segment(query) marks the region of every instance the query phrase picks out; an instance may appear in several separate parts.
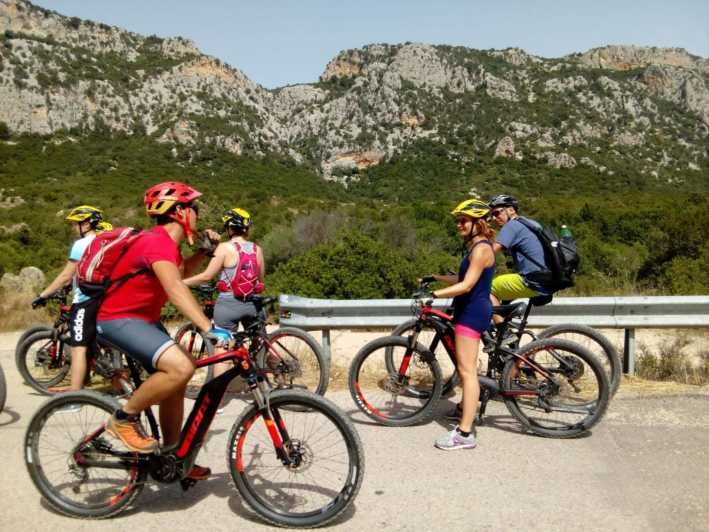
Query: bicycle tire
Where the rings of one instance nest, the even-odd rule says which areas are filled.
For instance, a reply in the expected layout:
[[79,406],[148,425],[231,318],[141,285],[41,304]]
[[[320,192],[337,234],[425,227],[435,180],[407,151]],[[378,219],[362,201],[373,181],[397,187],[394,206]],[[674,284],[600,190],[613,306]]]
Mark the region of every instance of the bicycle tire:
[[[311,527],[322,526],[334,520],[348,508],[360,489],[365,469],[364,451],[360,438],[350,419],[328,399],[302,390],[284,389],[271,392],[268,397],[269,409],[277,409],[283,417],[285,427],[292,439],[284,444],[284,448],[301,450],[302,463],[294,467],[285,466],[269,446],[271,442],[265,423],[256,423],[261,414],[257,406],[253,403],[242,412],[231,429],[227,444],[227,468],[230,472],[235,486],[243,499],[260,517],[272,524],[284,527]],[[307,496],[324,496],[323,506],[295,513],[293,504],[305,504]],[[304,483],[309,480],[330,478],[335,473],[337,486],[313,489],[305,488]],[[312,472],[318,465],[317,458],[328,463],[322,475]],[[273,474],[275,468],[286,472],[285,482],[277,485],[279,474]],[[260,466],[266,468],[268,475],[253,473],[254,479],[249,474]],[[322,426],[317,423],[327,423],[333,428],[323,434]],[[249,444],[251,434],[255,440],[252,458]],[[276,507],[279,502],[286,506],[285,511]],[[324,454],[335,456],[338,460],[328,459]],[[346,456],[347,464],[342,463],[342,455]],[[316,414],[322,414],[321,418],[313,420]],[[339,464],[342,471],[333,471]],[[304,418],[305,424],[297,423]],[[313,438],[305,441],[306,435]],[[266,493],[260,494],[262,488]]]
[[[256,364],[259,369],[265,369],[269,370],[278,369],[280,361],[283,361],[288,371],[297,376],[300,374],[301,380],[291,379],[297,387],[304,386],[309,391],[322,396],[326,393],[329,384],[330,362],[323,352],[322,348],[315,338],[307,332],[293,327],[282,327],[268,334],[268,342],[272,345],[267,349],[261,349],[256,357]],[[299,347],[288,343],[288,338],[296,338],[299,342]],[[314,362],[318,367],[308,372],[303,366],[312,366]],[[309,354],[302,351],[303,347],[307,347]],[[274,357],[278,359],[274,361]]]
[[[459,378],[456,367],[452,362],[443,344],[439,341],[434,353],[441,369],[443,381],[442,390],[442,396],[447,396],[451,394],[459,383]],[[418,321],[417,319],[411,319],[399,325],[391,332],[390,336],[408,336],[412,332]],[[390,354],[388,352],[387,357],[387,368],[391,371],[396,371],[393,364]],[[429,342],[422,342],[419,340],[429,351],[432,344]],[[424,328],[421,332],[432,331],[428,328]]]
[[[502,373],[502,397],[509,411],[528,431],[540,436],[558,438],[573,438],[587,432],[601,420],[607,409],[610,398],[608,378],[603,368],[594,355],[584,347],[571,341],[554,338],[546,338],[527,344],[520,350],[519,354],[533,361],[536,365],[544,366],[543,356],[539,353],[550,352],[548,368],[552,373],[563,373],[555,367],[560,365],[558,358],[562,358],[576,371],[568,379],[569,370],[564,378],[549,379],[533,367],[516,357],[507,361]],[[566,408],[569,414],[583,416],[579,420],[575,417],[568,421],[541,419],[542,411],[547,414],[564,411],[554,404],[565,391],[571,405]],[[525,413],[528,405],[533,414]],[[526,400],[529,395],[537,399]]]
[[[192,322],[186,322],[179,327],[174,336],[175,342],[183,348],[191,358],[195,361],[210,355],[210,350],[208,344],[203,339],[200,331]],[[213,378],[214,368],[214,364],[203,368],[197,369],[185,388],[185,397],[196,400],[203,385]]]
[[[65,515],[87,519],[104,519],[118,514],[134,501],[141,491],[146,480],[147,470],[136,463],[131,467],[126,467],[125,471],[128,476],[128,483],[122,486],[115,486],[115,478],[110,482],[106,479],[110,488],[99,491],[102,501],[93,500],[86,504],[79,504],[61,491],[64,487],[74,495],[79,495],[83,486],[90,480],[98,480],[90,475],[91,468],[78,466],[73,456],[80,442],[76,441],[102,426],[105,421],[120,405],[115,399],[90,391],[81,391],[60,394],[46,401],[34,415],[29,424],[25,437],[25,462],[29,475],[37,489],[52,508]],[[69,459],[65,461],[56,459],[52,462],[43,460],[47,448],[56,449],[64,443],[64,439],[53,435],[43,437],[43,431],[51,432],[52,424],[52,415],[62,415],[62,429],[66,431],[66,441],[69,451]],[[66,467],[70,473],[63,473],[61,484],[55,486],[47,475],[51,476],[50,463],[56,468]],[[67,487],[67,476],[71,480],[71,475],[75,476],[72,488]],[[79,408],[79,413],[67,409],[72,407]],[[73,438],[72,430],[79,438]],[[50,441],[41,445],[45,438]],[[85,478],[80,480],[81,472]],[[112,494],[104,493],[110,489]],[[73,430],[78,423],[79,428]],[[103,469],[95,467],[95,471]]]
[[16,343],[15,350],[15,355],[17,358],[17,355],[23,342],[31,335],[37,332],[45,330],[52,330],[52,326],[37,324],[30,327],[23,332],[18,339]]
[[4,408],[6,402],[7,392],[7,384],[4,372],[2,367],[0,364],[0,412],[2,412]]
[[608,338],[601,333],[589,326],[573,324],[561,324],[548,327],[542,330],[537,336],[538,339],[550,338],[560,336],[566,334],[577,334],[585,337],[599,346],[600,349],[595,349],[591,350],[590,346],[586,346],[598,357],[604,367],[609,378],[610,390],[610,398],[614,397],[619,387],[622,373],[622,363],[618,353]]
[[[38,392],[44,394],[49,394],[47,388],[55,386],[64,380],[69,372],[70,368],[65,352],[68,346],[62,337],[56,337],[54,330],[50,329],[37,332],[29,336],[22,344],[16,355],[16,364],[19,372],[26,384]],[[60,350],[59,365],[53,367],[44,350],[53,348]],[[43,379],[43,373],[47,375]]]
[[[435,416],[436,406],[441,396],[442,388],[442,379],[440,367],[432,354],[421,344],[415,345],[404,383],[398,376],[398,371],[392,371],[386,367],[386,358],[392,356],[392,350],[396,349],[405,355],[409,349],[409,339],[405,337],[386,336],[374,340],[365,345],[354,358],[349,369],[348,383],[351,396],[357,406],[366,416],[380,424],[388,426],[408,426],[428,422]],[[378,407],[374,404],[377,394],[382,395],[384,407]],[[365,389],[373,392],[367,393],[365,398]],[[384,394],[377,391],[380,388]],[[377,360],[381,356],[383,360]]]

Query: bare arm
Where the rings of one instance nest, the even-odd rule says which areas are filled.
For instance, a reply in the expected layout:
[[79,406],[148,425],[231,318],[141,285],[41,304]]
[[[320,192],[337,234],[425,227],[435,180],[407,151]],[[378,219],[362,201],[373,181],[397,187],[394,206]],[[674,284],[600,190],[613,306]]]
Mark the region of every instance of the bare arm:
[[153,263],[151,267],[161,284],[167,295],[169,300],[183,315],[200,329],[205,332],[210,330],[211,326],[211,322],[204,314],[200,306],[187,286],[181,279],[180,271],[176,265],[169,261],[158,261]]
[[505,247],[500,244],[496,242],[494,242],[493,245],[493,250],[495,254],[505,250]]
[[182,264],[179,269],[182,273],[183,276],[188,277],[194,275],[200,268],[207,256],[202,250],[198,250],[198,251],[188,258],[184,259]]
[[260,266],[259,280],[264,283],[265,273],[265,263],[262,250],[260,246],[259,247],[258,245],[256,255],[257,253],[257,261]]
[[64,268],[50,284],[47,288],[40,292],[39,296],[45,298],[56,292],[58,290],[70,284],[76,271],[77,263],[73,261],[67,261],[67,262]]
[[225,252],[224,248],[221,244],[215,251],[214,257],[210,261],[204,271],[200,273],[184,279],[183,282],[188,286],[192,286],[212,280],[223,267],[225,258]]
[[478,246],[473,252],[470,264],[463,280],[452,285],[446,288],[434,291],[434,296],[440,298],[445,298],[454,297],[469,292],[475,285],[478,281],[483,270],[486,266],[494,257],[491,250],[485,246]]

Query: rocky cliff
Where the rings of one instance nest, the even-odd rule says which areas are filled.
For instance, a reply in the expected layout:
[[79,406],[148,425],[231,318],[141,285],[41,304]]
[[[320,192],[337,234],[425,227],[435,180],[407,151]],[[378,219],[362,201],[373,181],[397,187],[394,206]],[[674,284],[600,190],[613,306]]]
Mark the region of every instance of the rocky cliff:
[[609,46],[556,59],[541,59],[518,49],[480,51],[466,48],[409,43],[396,45],[378,44],[342,52],[329,63],[317,83],[266,90],[232,67],[202,53],[188,40],[140,36],[111,26],[65,17],[21,0],[0,0],[0,119],[13,132],[49,135],[64,131],[89,132],[98,129],[144,133],[174,145],[177,150],[209,143],[236,153],[278,152],[315,165],[326,179],[353,180],[366,169],[412,148],[418,142],[434,142],[454,157],[473,158],[485,155],[520,160],[535,160],[561,170],[583,164],[610,177],[626,166],[651,178],[680,182],[685,172],[709,172],[709,61],[679,49]]

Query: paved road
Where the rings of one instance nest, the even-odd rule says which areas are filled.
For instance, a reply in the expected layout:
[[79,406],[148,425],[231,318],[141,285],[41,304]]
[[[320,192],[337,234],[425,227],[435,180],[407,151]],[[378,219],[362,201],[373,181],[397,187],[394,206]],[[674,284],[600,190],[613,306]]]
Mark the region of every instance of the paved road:
[[[447,428],[437,422],[418,427],[395,429],[368,425],[354,409],[347,393],[340,390],[328,395],[354,416],[366,450],[366,473],[362,489],[352,508],[331,528],[338,531],[385,530],[626,530],[709,530],[709,395],[631,397],[621,391],[601,424],[589,437],[573,440],[550,440],[522,434],[501,403],[489,405],[488,425],[478,429],[479,447],[473,451],[441,452],[432,447],[433,440]],[[183,494],[178,485],[149,485],[138,498],[136,506],[118,517],[102,523],[74,520],[53,513],[42,500],[29,479],[23,463],[21,443],[30,417],[44,399],[20,383],[10,349],[0,350],[0,359],[9,381],[7,408],[0,416],[0,447],[5,464],[0,484],[0,530],[108,530],[154,530],[163,528],[171,531],[230,530],[269,530],[241,501],[226,470],[224,455],[229,426],[244,404],[236,399],[229,404],[225,415],[218,417],[199,462],[212,468],[214,477]],[[443,401],[440,409],[450,408],[452,402]]]

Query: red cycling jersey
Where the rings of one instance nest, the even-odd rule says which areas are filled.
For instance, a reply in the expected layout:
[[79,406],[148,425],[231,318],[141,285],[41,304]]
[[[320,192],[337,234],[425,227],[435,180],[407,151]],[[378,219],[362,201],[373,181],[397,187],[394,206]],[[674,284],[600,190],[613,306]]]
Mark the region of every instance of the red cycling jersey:
[[162,307],[167,302],[167,296],[159,280],[152,271],[152,264],[159,261],[167,261],[179,266],[182,261],[182,256],[176,243],[162,226],[156,226],[146,232],[130,247],[119,261],[111,275],[111,279],[117,279],[131,272],[146,269],[150,270],[130,278],[114,290],[110,289],[102,303],[97,317],[98,321],[118,319],[133,318],[153,322],[159,322]]

